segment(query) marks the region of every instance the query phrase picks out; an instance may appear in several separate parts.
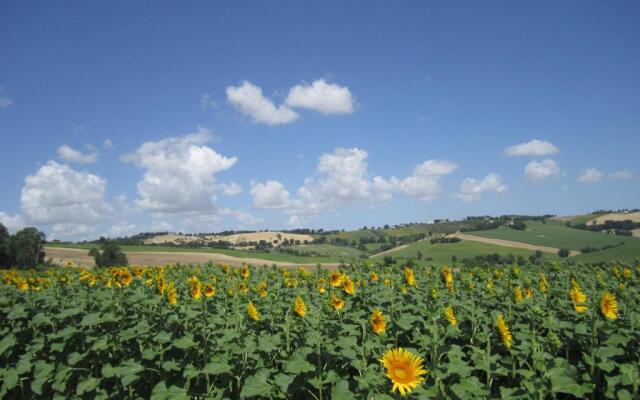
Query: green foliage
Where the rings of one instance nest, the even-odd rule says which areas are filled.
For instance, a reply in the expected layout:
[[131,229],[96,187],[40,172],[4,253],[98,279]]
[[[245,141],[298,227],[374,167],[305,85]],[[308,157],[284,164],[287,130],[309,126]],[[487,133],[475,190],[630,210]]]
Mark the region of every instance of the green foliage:
[[126,256],[115,242],[111,241],[104,241],[101,245],[101,249],[93,248],[89,251],[89,255],[94,257],[95,265],[99,267],[119,266],[128,265],[128,261]]
[[45,255],[43,246],[46,238],[45,234],[35,228],[31,227],[24,228],[13,235],[9,235],[5,227],[0,223],[0,266],[17,266],[24,269],[33,268],[37,265],[43,263]]
[[[136,398],[169,399],[207,398],[340,399],[399,399],[379,360],[387,350],[400,345],[423,358],[428,375],[407,397],[418,399],[536,398],[596,398],[601,399],[638,398],[640,377],[640,313],[640,271],[638,265],[595,266],[558,262],[453,270],[453,290],[447,290],[440,267],[415,267],[416,286],[407,286],[404,265],[360,263],[340,270],[358,284],[353,296],[329,284],[329,271],[319,269],[312,272],[249,267],[249,276],[243,278],[237,269],[214,265],[184,266],[80,269],[64,268],[40,272],[11,270],[0,272],[0,398]],[[605,291],[615,294],[618,302],[618,319],[608,321],[599,312],[600,298]],[[196,276],[202,284],[215,285],[216,296],[193,299],[189,278]],[[574,281],[579,283],[586,296],[586,313],[576,312],[568,295]],[[510,348],[505,347],[494,324],[498,313],[503,313],[514,339]],[[386,332],[376,335],[368,322],[374,309],[380,309],[386,317]],[[165,284],[173,283],[179,297],[176,306],[167,303],[167,287],[159,288],[160,276]],[[293,312],[294,298],[301,296],[309,309],[304,319]],[[345,306],[338,314],[328,302],[333,294],[344,298]],[[248,318],[245,308],[250,300],[259,309],[260,321]],[[451,327],[442,314],[449,305],[455,313],[457,325]],[[516,303],[513,295],[516,285],[532,294]],[[266,296],[260,296],[258,286],[266,282]],[[122,280],[123,272],[131,272],[132,281]],[[326,292],[317,289],[323,278]]]

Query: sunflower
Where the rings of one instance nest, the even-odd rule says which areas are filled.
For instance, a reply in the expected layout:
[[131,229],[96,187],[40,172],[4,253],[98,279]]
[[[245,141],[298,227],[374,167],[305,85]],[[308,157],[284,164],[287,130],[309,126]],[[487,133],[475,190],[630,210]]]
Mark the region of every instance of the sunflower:
[[385,278],[383,282],[384,285],[386,286],[390,286],[392,283],[391,279],[387,278]]
[[250,277],[250,271],[248,267],[246,266],[245,266],[241,269],[240,273],[242,277],[246,279]]
[[524,292],[526,298],[532,298],[534,294],[533,290],[529,287],[525,287]]
[[508,349],[512,346],[513,338],[508,326],[502,313],[500,313],[496,321],[497,328],[500,334],[503,345]]
[[299,296],[295,299],[294,307],[294,311],[301,317],[304,318],[306,314],[307,310],[306,304],[305,303],[303,299]]
[[165,292],[166,292],[166,296],[168,303],[172,305],[176,305],[177,303],[177,292],[175,288],[174,282],[170,282],[166,287]]
[[600,310],[603,316],[608,319],[612,320],[616,320],[618,317],[618,306],[617,301],[614,294],[609,292],[605,292],[602,297],[600,301]]
[[244,294],[248,293],[249,290],[247,285],[244,282],[240,282],[238,286],[238,290],[242,293]]
[[379,281],[380,277],[379,276],[376,272],[371,272],[370,277],[370,278],[372,282],[375,282]]
[[486,288],[490,290],[494,288],[494,283],[492,279],[490,278],[489,277],[486,284]]
[[331,273],[329,278],[331,286],[334,287],[340,287],[342,284],[343,276],[340,272],[336,271],[335,271]]
[[629,267],[625,267],[623,271],[623,277],[627,280],[631,278],[633,273],[633,272]]
[[548,291],[548,282],[545,275],[543,274],[542,273],[539,284],[539,288],[540,292],[545,293]]
[[371,326],[374,333],[378,334],[384,333],[386,329],[386,319],[384,315],[380,309],[373,310],[373,312],[369,320]]
[[352,281],[350,277],[345,275],[343,279],[342,286],[344,292],[350,295],[354,295],[355,293],[355,286],[353,281]]
[[570,291],[569,296],[572,302],[575,311],[579,313],[585,313],[588,309],[584,304],[586,303],[587,299],[586,295],[582,291],[579,285],[575,284]]
[[202,292],[201,284],[198,278],[197,277],[193,277],[189,279],[190,291],[190,293],[193,299],[198,300],[201,298]]
[[442,274],[444,282],[449,292],[453,292],[454,288],[453,283],[453,275],[452,270],[448,267],[444,267],[442,270]]
[[344,306],[345,305],[345,301],[339,297],[334,294],[335,295],[332,295],[330,302],[332,307],[337,311],[341,310]]
[[439,296],[439,292],[438,292],[437,288],[432,288],[430,293],[431,297],[433,300],[437,300]]
[[260,319],[260,317],[257,309],[254,304],[250,301],[247,306],[247,313],[249,317],[255,321],[259,321]]
[[132,281],[132,275],[128,269],[123,268],[119,273],[117,276],[118,278],[118,283],[124,286],[129,286]]
[[215,296],[216,292],[216,290],[214,286],[210,284],[206,284],[204,288],[204,294],[207,298]]
[[429,372],[423,368],[423,359],[402,348],[395,348],[387,351],[379,361],[381,362],[386,371],[386,376],[393,382],[392,392],[399,391],[402,397],[409,393],[425,380],[422,376]]
[[444,311],[444,316],[451,326],[456,326],[457,324],[457,319],[454,312],[453,308],[449,305]]
[[267,296],[268,294],[267,290],[265,289],[260,289],[258,293],[259,297],[263,298]]
[[406,267],[404,270],[405,280],[408,286],[414,286],[416,285],[416,281],[415,277],[414,270],[411,268]]
[[518,286],[517,285],[514,289],[514,300],[516,304],[522,301],[523,300],[523,296],[521,288]]

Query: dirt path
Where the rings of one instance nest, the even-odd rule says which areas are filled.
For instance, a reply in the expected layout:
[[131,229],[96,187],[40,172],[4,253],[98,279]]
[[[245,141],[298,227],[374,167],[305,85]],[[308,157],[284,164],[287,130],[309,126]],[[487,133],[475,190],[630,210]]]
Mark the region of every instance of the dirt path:
[[405,245],[401,245],[382,252],[371,255],[367,258],[372,258],[384,255],[388,253],[394,252],[405,248],[409,246],[406,243]]
[[[282,267],[290,267],[307,266],[314,267],[316,263],[303,264],[287,262],[275,261],[252,258],[241,258],[229,256],[224,254],[197,252],[124,252],[127,256],[129,263],[133,265],[162,265],[179,263],[190,264],[200,264],[208,262],[228,264],[234,266],[239,266],[244,263],[254,265],[270,265],[275,264]],[[51,247],[45,247],[46,258],[52,258],[53,262],[60,265],[65,265],[69,260],[78,265],[90,267],[94,265],[93,257],[88,256],[88,250],[67,248]],[[336,263],[325,263],[320,265],[325,268],[332,269],[336,268],[340,264]]]
[[[518,248],[530,250],[534,251],[539,250],[543,252],[557,254],[559,250],[559,248],[535,245],[514,241],[499,239],[487,238],[479,236],[461,233],[455,233],[448,236],[451,237],[457,237],[463,240],[475,241],[490,244],[506,247]],[[580,252],[575,250],[571,250],[569,254],[571,256],[575,256],[581,254]]]

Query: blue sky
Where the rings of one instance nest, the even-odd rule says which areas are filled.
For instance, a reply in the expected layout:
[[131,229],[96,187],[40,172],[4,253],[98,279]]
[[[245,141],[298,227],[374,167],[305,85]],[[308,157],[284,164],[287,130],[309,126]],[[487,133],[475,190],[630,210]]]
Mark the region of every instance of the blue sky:
[[500,213],[573,214],[601,208],[638,208],[640,197],[640,2],[329,2],[86,2],[0,3],[0,150],[5,166],[1,171],[0,221],[14,230],[26,225],[37,225],[51,237],[76,239],[160,229],[188,231],[306,227],[343,228]]

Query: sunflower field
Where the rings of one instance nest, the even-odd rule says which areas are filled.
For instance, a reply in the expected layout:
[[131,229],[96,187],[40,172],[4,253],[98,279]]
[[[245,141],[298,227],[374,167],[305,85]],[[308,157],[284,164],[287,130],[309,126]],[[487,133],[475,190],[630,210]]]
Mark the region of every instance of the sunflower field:
[[89,270],[72,266],[44,271],[0,270],[0,398],[172,399],[189,398],[233,399],[244,398],[302,399],[482,398],[561,399],[572,398],[631,399],[640,397],[640,271],[638,265],[593,266],[550,263],[542,265],[496,266],[467,270],[455,268],[386,266],[363,263],[330,271],[247,266],[240,268],[218,265],[146,267],[139,266]]

